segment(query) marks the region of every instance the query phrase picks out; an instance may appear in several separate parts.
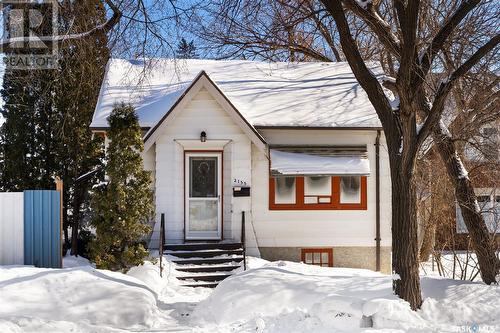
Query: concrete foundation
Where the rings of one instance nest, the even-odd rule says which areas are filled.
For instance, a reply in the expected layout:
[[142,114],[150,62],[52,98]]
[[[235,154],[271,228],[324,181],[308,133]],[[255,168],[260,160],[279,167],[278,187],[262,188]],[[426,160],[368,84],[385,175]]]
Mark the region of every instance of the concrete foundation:
[[[333,267],[359,268],[374,270],[376,269],[376,247],[331,247],[333,250]],[[301,247],[259,247],[262,258],[270,261],[283,260],[298,262],[301,261]],[[390,274],[391,270],[391,247],[381,247],[381,273]]]

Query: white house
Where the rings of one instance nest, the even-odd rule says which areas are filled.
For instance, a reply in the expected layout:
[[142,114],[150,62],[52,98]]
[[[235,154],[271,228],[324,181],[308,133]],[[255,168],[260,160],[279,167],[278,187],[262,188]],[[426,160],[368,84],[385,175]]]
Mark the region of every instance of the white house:
[[91,126],[95,133],[105,133],[108,127],[107,118],[116,103],[130,103],[135,106],[144,134],[145,149],[143,156],[145,168],[151,171],[154,180],[157,220],[150,247],[158,246],[160,214],[165,214],[167,244],[195,241],[241,241],[242,212],[245,212],[247,252],[271,260],[281,259],[333,266],[390,270],[391,222],[390,177],[387,151],[381,125],[371,104],[346,63],[267,63],[250,61],[170,60],[131,61],[114,59],[109,62]]

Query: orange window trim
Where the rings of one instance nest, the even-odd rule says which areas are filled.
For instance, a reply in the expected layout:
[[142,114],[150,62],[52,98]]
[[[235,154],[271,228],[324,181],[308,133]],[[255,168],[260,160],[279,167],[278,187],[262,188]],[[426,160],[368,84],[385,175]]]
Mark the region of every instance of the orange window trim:
[[[332,176],[332,194],[330,203],[305,204],[304,201],[305,194],[304,187],[304,177],[295,177],[296,181],[296,204],[275,204],[275,179],[270,176],[269,183],[269,209],[272,210],[367,210],[367,176],[361,176],[361,185],[360,183],[361,197],[360,203],[340,203],[340,176]],[[321,195],[316,197],[329,197]]]
[[[307,253],[312,253],[312,254],[316,253],[320,253],[320,261],[321,259],[321,254],[324,253],[328,253],[328,265],[329,267],[333,267],[333,249],[331,248],[302,248],[301,251],[301,261],[306,264],[306,258],[305,258]],[[321,261],[320,264],[322,263]]]

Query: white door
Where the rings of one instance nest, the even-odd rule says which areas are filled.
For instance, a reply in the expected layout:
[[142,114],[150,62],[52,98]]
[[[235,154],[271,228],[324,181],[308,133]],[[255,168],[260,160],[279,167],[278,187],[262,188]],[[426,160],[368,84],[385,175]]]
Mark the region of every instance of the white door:
[[185,220],[186,239],[190,240],[203,239],[221,239],[222,221],[222,207],[221,203],[222,187],[222,153],[218,152],[190,152],[185,154]]

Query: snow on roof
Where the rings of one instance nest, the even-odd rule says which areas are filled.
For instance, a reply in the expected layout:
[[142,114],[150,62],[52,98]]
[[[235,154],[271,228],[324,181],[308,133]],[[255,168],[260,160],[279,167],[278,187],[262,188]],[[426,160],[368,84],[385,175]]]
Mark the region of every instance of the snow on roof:
[[204,70],[242,115],[254,126],[340,127],[381,127],[379,120],[365,92],[356,80],[347,63],[275,63],[235,60],[224,61],[208,60],[174,60],[170,59],[136,60],[111,59],[108,65],[91,126],[92,128],[108,127],[107,118],[115,105],[121,103],[129,103],[135,106],[142,127],[153,127],[173,105],[199,73]]
[[273,149],[270,150],[271,158],[271,170],[282,175],[370,175],[370,168],[368,159],[361,156],[318,156],[302,153],[286,152]]

